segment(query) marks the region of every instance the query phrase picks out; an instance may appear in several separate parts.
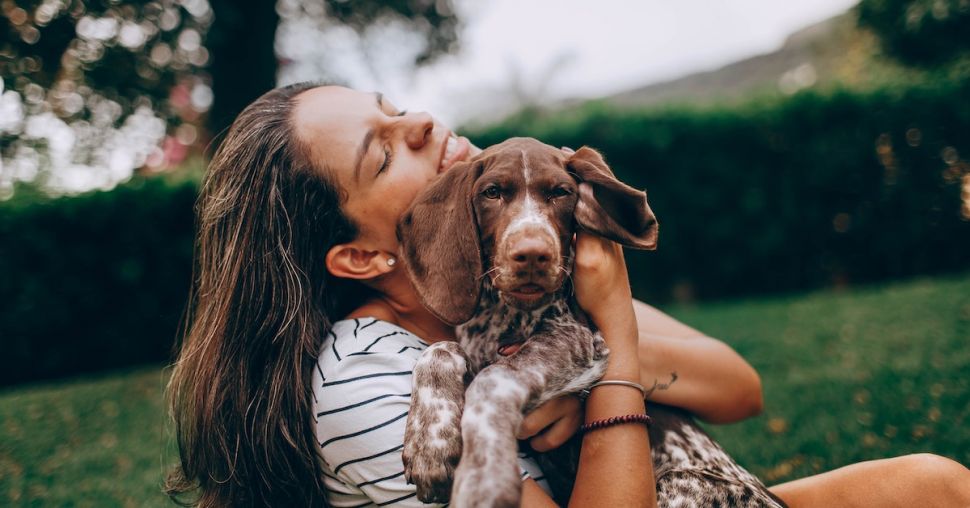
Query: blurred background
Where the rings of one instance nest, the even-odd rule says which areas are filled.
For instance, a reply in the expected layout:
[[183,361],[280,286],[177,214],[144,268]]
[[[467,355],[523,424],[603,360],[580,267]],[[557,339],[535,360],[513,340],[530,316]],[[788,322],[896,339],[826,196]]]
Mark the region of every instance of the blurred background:
[[635,295],[736,348],[763,374],[765,414],[742,423],[710,429],[743,464],[771,484],[867,459],[928,450],[970,464],[970,0],[824,0],[779,3],[766,0],[653,2],[410,0],[393,1],[69,0],[1,0],[0,30],[0,506],[151,506],[168,504],[160,489],[162,474],[175,460],[162,395],[191,276],[194,201],[205,163],[226,127],[244,106],[271,87],[303,80],[322,80],[385,93],[401,109],[428,110],[484,147],[510,136],[533,136],[556,146],[592,146],[602,151],[620,179],[645,190],[663,227],[657,252],[627,254]]

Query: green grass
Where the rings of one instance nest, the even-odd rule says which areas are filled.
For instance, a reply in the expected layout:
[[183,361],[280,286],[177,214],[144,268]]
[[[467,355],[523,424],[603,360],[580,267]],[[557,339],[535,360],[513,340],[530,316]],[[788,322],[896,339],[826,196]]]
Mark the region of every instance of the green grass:
[[174,460],[175,454],[167,444],[163,395],[165,379],[160,368],[147,368],[99,377],[6,391],[0,395],[0,506],[75,506],[79,507],[144,506],[173,506],[161,492],[161,483],[166,464]]
[[[765,414],[740,424],[711,427],[712,432],[743,465],[773,483],[863,460],[923,451],[945,455],[970,464],[970,302],[970,274],[956,277],[911,282],[840,293],[835,292],[667,309],[680,319],[733,345],[762,374],[766,400]],[[175,457],[166,429],[162,394],[165,378],[160,368],[149,368],[92,378],[0,391],[0,506],[168,506],[161,489],[162,474]]]
[[739,302],[670,309],[675,316],[736,348],[762,375],[766,407],[763,415],[739,424],[710,428],[714,436],[743,464],[770,484],[800,477],[855,462],[917,452],[933,452],[970,465],[970,289],[970,275],[942,279],[924,280],[841,293],[826,292],[782,299]]

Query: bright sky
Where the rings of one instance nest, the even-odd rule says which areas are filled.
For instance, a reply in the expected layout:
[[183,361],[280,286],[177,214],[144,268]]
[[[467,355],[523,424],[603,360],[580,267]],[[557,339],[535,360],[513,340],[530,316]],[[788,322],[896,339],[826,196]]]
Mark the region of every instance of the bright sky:
[[744,58],[777,49],[788,35],[801,28],[843,12],[853,6],[858,0],[677,0],[673,1],[569,0],[455,0],[466,26],[462,36],[462,50],[410,76],[387,73],[379,77],[365,76],[351,80],[351,85],[364,89],[381,89],[401,107],[429,111],[453,126],[474,118],[476,114],[501,107],[516,90],[525,96],[551,99],[600,96],[716,67]]

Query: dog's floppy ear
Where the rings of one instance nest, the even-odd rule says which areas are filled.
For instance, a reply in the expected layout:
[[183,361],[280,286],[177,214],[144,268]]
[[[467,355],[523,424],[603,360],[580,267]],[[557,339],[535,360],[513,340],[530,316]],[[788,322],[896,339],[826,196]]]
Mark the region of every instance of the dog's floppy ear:
[[450,169],[419,194],[399,223],[397,232],[401,246],[401,254],[412,283],[422,303],[442,321],[455,325],[463,323],[471,318],[479,301],[481,276],[483,271],[478,229],[472,205],[472,193],[474,185],[482,170],[481,161],[461,162]]
[[647,202],[646,193],[635,189],[617,180],[613,173],[597,151],[584,146],[570,156],[566,163],[568,171],[576,177],[579,183],[578,188],[579,197],[574,214],[577,224],[584,229],[632,248],[651,250],[656,248],[658,232],[658,223]]

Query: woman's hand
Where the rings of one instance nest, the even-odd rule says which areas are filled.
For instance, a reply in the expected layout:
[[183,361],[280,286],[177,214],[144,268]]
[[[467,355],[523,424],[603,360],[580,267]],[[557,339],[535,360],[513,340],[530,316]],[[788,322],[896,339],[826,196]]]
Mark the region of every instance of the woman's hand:
[[583,232],[576,234],[574,284],[577,302],[599,330],[611,352],[605,379],[616,379],[640,382],[637,323],[633,308],[631,291],[622,248],[619,244],[603,238]]
[[[615,242],[584,232],[580,232],[576,234],[574,284],[577,302],[599,329],[609,328],[618,319],[635,319],[632,307],[632,296],[625,262],[621,246]],[[635,345],[634,337],[622,337],[630,340],[630,345]]]
[[[525,417],[520,425],[517,438],[521,440],[528,439],[532,448],[536,451],[543,452],[557,448],[563,444],[575,434],[583,422],[584,416],[582,404],[575,395],[564,395],[548,401],[541,405]],[[499,349],[499,355],[508,356],[517,352],[521,345],[516,344]]]
[[536,451],[543,452],[557,448],[563,444],[576,433],[583,421],[582,404],[576,396],[566,395],[548,401],[537,408],[526,416],[522,422],[517,435],[517,439],[528,439],[532,448]]

